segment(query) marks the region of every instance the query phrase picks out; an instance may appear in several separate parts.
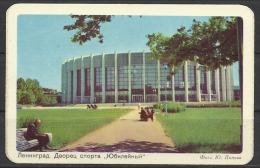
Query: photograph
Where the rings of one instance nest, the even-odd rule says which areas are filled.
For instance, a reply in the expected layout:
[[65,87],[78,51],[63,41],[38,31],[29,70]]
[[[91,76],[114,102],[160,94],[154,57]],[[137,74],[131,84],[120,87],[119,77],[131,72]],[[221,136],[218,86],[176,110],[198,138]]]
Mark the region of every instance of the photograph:
[[[248,8],[236,5],[223,5],[223,8],[234,10],[219,12],[219,6],[209,5],[199,6],[195,11],[192,5],[80,5],[75,4],[70,8],[66,5],[36,4],[16,4],[7,11],[7,51],[6,138],[6,152],[9,159],[16,163],[26,163],[123,164],[247,164],[253,157],[253,55],[253,14]],[[245,13],[237,12],[244,9]]]

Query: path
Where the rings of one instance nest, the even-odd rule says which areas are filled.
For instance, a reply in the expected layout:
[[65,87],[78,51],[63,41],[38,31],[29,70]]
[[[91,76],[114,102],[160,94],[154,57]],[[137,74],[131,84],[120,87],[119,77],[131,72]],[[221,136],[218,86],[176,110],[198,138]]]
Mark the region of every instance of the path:
[[157,121],[155,117],[153,122],[149,118],[148,122],[140,121],[140,115],[138,114],[139,110],[134,110],[111,123],[99,129],[88,134],[82,138],[75,142],[57,151],[60,152],[70,152],[74,151],[83,152],[148,152],[152,152],[159,153],[163,152],[166,153],[177,152],[176,148],[170,137],[166,136],[161,124]]

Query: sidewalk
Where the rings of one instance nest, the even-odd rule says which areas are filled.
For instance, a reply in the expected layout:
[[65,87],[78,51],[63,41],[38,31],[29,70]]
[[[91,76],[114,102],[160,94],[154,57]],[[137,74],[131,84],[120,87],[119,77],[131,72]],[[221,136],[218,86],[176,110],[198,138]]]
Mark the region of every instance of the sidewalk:
[[149,118],[148,122],[140,121],[140,115],[138,114],[139,110],[134,110],[111,123],[95,131],[88,134],[77,141],[57,151],[60,152],[71,152],[75,151],[80,152],[143,152],[150,153],[148,152],[161,153],[168,153],[177,152],[176,148],[170,137],[166,136],[162,127],[155,117],[153,122]]

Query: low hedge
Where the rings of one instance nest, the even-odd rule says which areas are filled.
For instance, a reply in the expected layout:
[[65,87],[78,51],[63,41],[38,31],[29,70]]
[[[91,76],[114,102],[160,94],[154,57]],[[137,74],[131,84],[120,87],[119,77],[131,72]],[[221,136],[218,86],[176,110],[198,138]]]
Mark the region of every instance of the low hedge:
[[[184,104],[177,102],[178,103],[171,102],[167,102],[167,112],[172,113],[180,112],[185,111],[186,107]],[[163,112],[165,112],[165,104],[164,104],[162,109],[160,110]]]
[[191,104],[187,104],[186,107],[189,108],[209,108],[214,107],[212,108],[221,107],[241,107],[241,103],[240,99],[239,101],[237,101],[231,100],[233,101],[225,102],[220,102],[212,103],[208,103],[202,104],[204,103]]

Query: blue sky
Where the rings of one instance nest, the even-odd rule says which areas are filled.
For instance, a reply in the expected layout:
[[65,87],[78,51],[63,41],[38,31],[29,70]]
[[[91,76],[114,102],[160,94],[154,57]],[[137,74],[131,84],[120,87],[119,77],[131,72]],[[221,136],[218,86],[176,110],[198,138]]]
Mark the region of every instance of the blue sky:
[[[82,45],[71,42],[70,37],[71,38],[75,32],[63,30],[64,25],[73,24],[75,20],[67,15],[18,15],[17,44],[18,48],[17,59],[17,77],[36,79],[39,81],[41,86],[61,91],[61,64],[66,60],[71,59],[74,57],[88,56],[91,54],[98,55],[102,53],[127,52],[130,50],[134,52],[139,51],[149,51],[149,47],[146,46],[147,39],[146,35],[149,34],[160,32],[168,36],[175,34],[178,28],[183,25],[188,28],[190,28],[193,19],[201,21],[208,21],[209,17],[160,16],[142,16],[142,19],[138,16],[133,16],[130,18],[127,16],[115,16],[110,23],[101,24],[101,32],[104,36],[104,40],[103,44],[98,43],[98,39],[94,39]],[[234,77],[234,84],[239,86],[238,71],[238,66],[236,63],[233,67]]]

